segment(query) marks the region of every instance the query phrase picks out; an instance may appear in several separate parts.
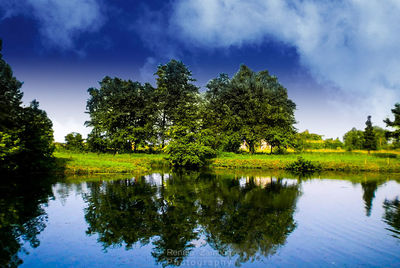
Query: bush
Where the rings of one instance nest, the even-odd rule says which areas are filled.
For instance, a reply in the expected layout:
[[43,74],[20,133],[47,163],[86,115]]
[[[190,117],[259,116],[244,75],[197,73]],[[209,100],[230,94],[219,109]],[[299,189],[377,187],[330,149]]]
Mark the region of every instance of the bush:
[[307,160],[301,157],[297,157],[299,158],[295,161],[288,164],[285,168],[285,169],[298,173],[313,173],[313,172],[321,170],[321,166],[319,162],[314,162]]
[[216,152],[208,144],[209,137],[206,132],[199,132],[197,133],[189,132],[188,128],[179,126],[173,128],[172,133],[173,138],[168,145],[165,150],[168,155],[166,159],[170,162],[172,166],[177,167],[194,168],[198,168],[206,165],[206,160],[216,156]]

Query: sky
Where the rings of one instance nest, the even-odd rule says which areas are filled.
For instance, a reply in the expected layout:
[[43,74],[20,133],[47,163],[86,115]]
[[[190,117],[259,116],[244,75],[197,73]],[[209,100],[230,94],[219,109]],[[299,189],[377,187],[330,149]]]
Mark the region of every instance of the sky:
[[288,91],[289,97],[297,104],[296,117],[298,131],[308,130],[322,135],[326,138],[340,138],[353,127],[363,130],[368,115],[372,115],[373,124],[384,127],[383,119],[391,116],[391,110],[396,102],[400,102],[400,1],[356,0],[246,0],[153,0],[0,0],[0,37],[3,41],[3,57],[11,65],[18,80],[23,81],[24,105],[36,98],[53,123],[55,140],[62,143],[65,135],[73,131],[86,135],[91,131],[83,125],[90,117],[85,113],[88,96],[87,88],[98,87],[98,83],[105,75],[155,84],[154,72],[159,64],[164,64],[173,58],[183,61],[192,72],[200,91],[205,91],[207,82],[222,72],[233,77],[241,64],[245,64],[255,71],[268,70]]

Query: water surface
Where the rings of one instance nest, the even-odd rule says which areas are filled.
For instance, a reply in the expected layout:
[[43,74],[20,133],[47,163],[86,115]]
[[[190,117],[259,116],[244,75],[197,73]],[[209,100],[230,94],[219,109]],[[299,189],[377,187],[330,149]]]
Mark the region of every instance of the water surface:
[[244,172],[226,172],[158,172],[144,176],[128,176],[81,178],[69,178],[58,181],[30,179],[11,185],[2,185],[0,189],[0,266],[7,265],[25,267],[141,267],[174,266],[190,267],[241,266],[245,267],[286,266],[400,266],[400,183],[396,176],[365,174],[358,175],[340,174],[325,174],[306,179],[283,174]]

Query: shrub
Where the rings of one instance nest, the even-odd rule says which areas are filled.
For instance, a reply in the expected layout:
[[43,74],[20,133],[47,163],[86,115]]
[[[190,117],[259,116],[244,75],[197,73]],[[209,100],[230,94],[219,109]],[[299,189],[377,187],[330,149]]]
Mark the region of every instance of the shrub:
[[172,133],[173,138],[168,145],[165,150],[168,155],[166,159],[170,162],[172,166],[177,167],[194,168],[198,168],[206,165],[206,160],[216,156],[216,152],[208,144],[208,137],[206,133],[202,132],[195,133],[189,132],[186,127],[179,126],[173,128]]
[[313,162],[305,159],[301,157],[297,157],[299,158],[295,161],[288,164],[285,168],[285,169],[298,173],[310,173],[321,170],[321,164],[318,162]]

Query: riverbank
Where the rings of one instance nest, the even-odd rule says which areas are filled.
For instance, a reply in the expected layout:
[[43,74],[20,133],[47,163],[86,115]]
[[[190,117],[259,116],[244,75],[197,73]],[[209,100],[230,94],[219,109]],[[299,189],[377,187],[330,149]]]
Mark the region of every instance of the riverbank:
[[[360,171],[381,172],[400,173],[400,155],[392,153],[387,153],[381,152],[368,154],[364,152],[308,152],[299,154],[291,153],[280,155],[256,154],[252,155],[246,154],[222,153],[217,158],[210,160],[210,168],[221,169],[241,169],[239,168],[249,169],[284,170],[291,163],[297,160],[300,156],[314,163],[319,163],[322,171],[347,171],[356,172]],[[168,165],[164,154],[115,154],[78,153],[65,151],[54,153],[60,171],[66,174],[88,174],[111,173],[135,173],[139,172],[144,173],[149,171],[155,166],[163,166]]]
[[307,152],[299,154],[291,153],[280,155],[275,155],[259,154],[251,155],[243,154],[223,153],[213,160],[211,167],[216,168],[243,168],[266,169],[275,169],[273,170],[283,169],[296,160],[301,157],[314,163],[319,163],[322,171],[358,171],[385,172],[400,172],[400,155],[392,153],[385,153],[383,152],[367,154],[368,153],[360,151],[358,152]]
[[164,158],[165,155],[159,154],[108,154],[86,153],[82,153],[63,151],[58,151],[54,153],[59,171],[68,174],[89,174],[112,173],[144,173],[150,170],[153,165],[163,165],[168,163]]

